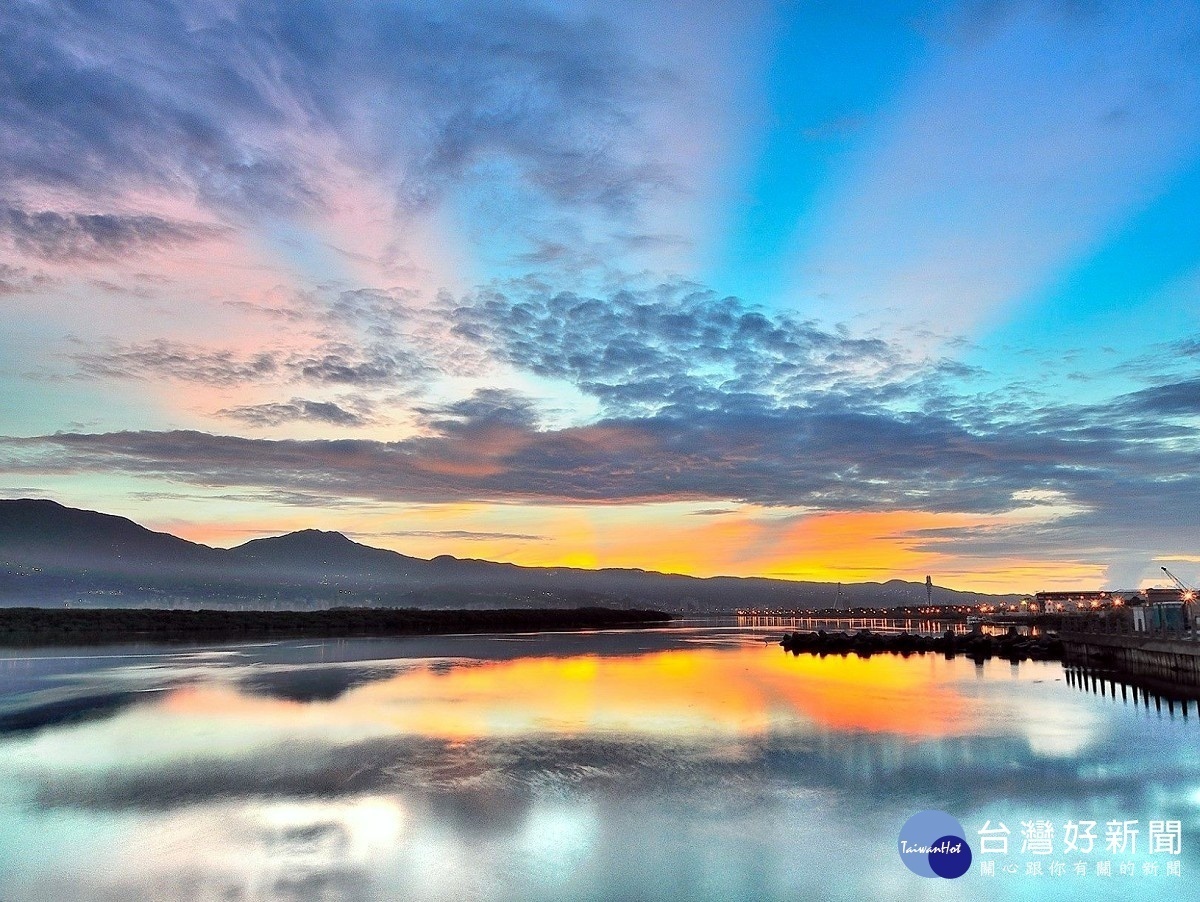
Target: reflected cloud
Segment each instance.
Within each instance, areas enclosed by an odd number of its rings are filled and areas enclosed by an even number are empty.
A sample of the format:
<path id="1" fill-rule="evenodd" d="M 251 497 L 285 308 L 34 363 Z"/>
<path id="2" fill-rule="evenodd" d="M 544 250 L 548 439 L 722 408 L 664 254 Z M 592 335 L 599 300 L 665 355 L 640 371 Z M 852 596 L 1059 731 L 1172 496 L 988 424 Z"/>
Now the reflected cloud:
<path id="1" fill-rule="evenodd" d="M 952 685 L 939 683 L 936 668 L 917 668 L 899 657 L 793 658 L 752 647 L 683 649 L 619 658 L 590 655 L 481 662 L 421 662 L 408 667 L 403 673 L 331 695 L 338 704 L 303 708 L 224 685 L 203 685 L 168 695 L 161 709 L 167 716 L 214 718 L 231 723 L 249 721 L 286 730 L 293 721 L 359 734 L 400 734 L 455 742 L 541 734 L 573 736 L 587 734 L 668 735 L 680 740 L 708 736 L 760 736 L 779 728 L 802 729 L 809 725 L 836 730 L 859 730 L 922 737 L 969 734 L 980 730 L 980 721 Z M 345 673 L 328 678 L 351 683 L 355 677 Z M 325 677 L 308 674 L 315 688 Z M 281 686 L 296 678 L 280 674 Z"/>
<path id="2" fill-rule="evenodd" d="M 247 694 L 296 702 L 326 702 L 335 700 L 351 689 L 367 682 L 386 679 L 394 675 L 395 669 L 388 667 L 367 668 L 340 666 L 327 667 L 283 668 L 275 670 L 258 670 L 238 683 L 238 689 Z"/>
<path id="3" fill-rule="evenodd" d="M 1052 703 L 1030 696 L 1019 696 L 1012 701 L 1021 714 L 1030 748 L 1038 756 L 1069 759 L 1078 757 L 1094 742 L 1102 726 L 1102 717 L 1096 712 L 1072 703 Z"/>
<path id="4" fill-rule="evenodd" d="M 353 862 L 360 865 L 395 845 L 405 824 L 404 812 L 395 800 L 378 797 L 361 797 L 347 802 L 281 802 L 264 805 L 257 810 L 261 830 L 267 838 L 264 849 L 277 864 L 291 868 L 301 868 Z"/>
<path id="5" fill-rule="evenodd" d="M 404 643 L 283 643 L 239 647 L 231 654 L 169 652 L 158 665 L 113 658 L 106 679 L 117 686 L 163 684 L 142 703 L 96 719 L 0 737 L 0 852 L 16 864 L 0 885 L 5 898 L 505 899 L 612 898 L 812 898 L 832 856 L 856 863 L 907 815 L 926 806 L 955 811 L 967 825 L 976 814 L 1081 810 L 1174 816 L 1197 782 L 1192 723 L 1067 684 L 1060 664 L 986 665 L 938 656 L 795 657 L 748 635 L 712 630 L 663 630 L 629 647 L 617 637 L 432 637 Z M 866 864 L 846 868 L 857 897 L 871 898 L 886 874 Z M 105 671 L 91 668 L 76 677 L 90 688 L 105 685 Z M 1025 898 L 1016 880 L 997 899 Z"/>
<path id="6" fill-rule="evenodd" d="M 146 698 L 138 692 L 118 691 L 91 695 L 71 696 L 24 706 L 15 710 L 0 712 L 0 736 L 38 730 L 59 725 L 107 718 Z"/>

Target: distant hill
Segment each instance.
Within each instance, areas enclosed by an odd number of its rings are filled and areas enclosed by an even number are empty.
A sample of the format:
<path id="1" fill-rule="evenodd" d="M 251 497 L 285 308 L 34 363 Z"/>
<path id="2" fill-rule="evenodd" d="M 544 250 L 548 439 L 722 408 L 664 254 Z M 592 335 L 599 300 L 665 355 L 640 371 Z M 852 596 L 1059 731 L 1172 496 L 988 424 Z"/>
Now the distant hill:
<path id="1" fill-rule="evenodd" d="M 310 609 L 346 604 L 427 608 L 553 607 L 603 605 L 679 611 L 728 611 L 737 608 L 820 608 L 834 606 L 837 584 L 737 577 L 702 578 L 629 569 L 536 568 L 442 555 L 430 561 L 360 544 L 337 532 L 309 530 L 249 541 L 231 549 L 213 548 L 145 528 L 126 518 L 66 507 L 50 500 L 0 500 L 0 605 L 71 604 L 90 606 L 205 606 Z M 925 584 L 895 580 L 882 583 L 842 584 L 842 605 L 879 608 L 925 603 Z M 935 588 L 936 603 L 961 604 L 1015 600 L 1017 596 L 997 596 Z"/>
<path id="2" fill-rule="evenodd" d="M 2 500 L 0 504 L 0 561 L 12 560 L 37 563 L 44 567 L 73 567 L 101 570 L 143 569 L 147 567 L 177 567 L 218 566 L 224 557 L 219 550 L 196 544 L 169 534 L 151 531 L 124 517 L 70 508 L 48 500 Z"/>
<path id="3" fill-rule="evenodd" d="M 393 551 L 358 544 L 341 533 L 309 529 L 280 536 L 252 540 L 231 550 L 231 554 L 244 561 L 271 568 L 281 568 L 294 573 L 318 573 L 324 576 L 406 578 L 431 565 L 429 561 L 406 556 Z"/>

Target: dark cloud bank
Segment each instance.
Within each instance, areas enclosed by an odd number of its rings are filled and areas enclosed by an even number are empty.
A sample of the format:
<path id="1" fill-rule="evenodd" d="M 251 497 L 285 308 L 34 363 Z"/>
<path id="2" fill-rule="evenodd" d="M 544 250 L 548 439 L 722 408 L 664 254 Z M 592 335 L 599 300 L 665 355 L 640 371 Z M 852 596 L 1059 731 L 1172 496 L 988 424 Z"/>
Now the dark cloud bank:
<path id="1" fill-rule="evenodd" d="M 422 408 L 427 433 L 395 442 L 350 439 L 315 441 L 257 439 L 192 431 L 70 433 L 5 441 L 6 468 L 28 474 L 81 471 L 149 474 L 208 487 L 244 487 L 385 501 L 486 500 L 607 503 L 678 500 L 740 501 L 823 510 L 911 509 L 992 514 L 1053 501 L 1075 509 L 1050 525 L 929 532 L 912 537 L 919 543 L 964 542 L 996 554 L 1021 548 L 1065 549 L 1072 541 L 1095 546 L 1099 529 L 1113 545 L 1148 548 L 1189 533 L 1200 497 L 1200 461 L 1196 444 L 1197 379 L 1186 375 L 1097 405 L 1045 404 L 1010 394 L 1005 404 L 949 391 L 946 376 L 963 377 L 957 365 L 935 361 L 912 365 L 887 342 L 861 339 L 762 311 L 692 286 L 671 286 L 598 298 L 525 290 L 490 290 L 448 304 L 442 313 L 459 335 L 519 369 L 570 382 L 602 403 L 601 418 L 574 428 L 549 428 L 539 421 L 537 403 L 502 390 L 482 390 L 457 403 Z M 363 414 L 297 399 L 225 412 L 246 421 L 272 424 L 301 416 L 344 425 Z M 196 377 L 214 381 L 223 360 L 201 360 Z M 329 364 L 314 381 L 335 380 L 341 366 Z"/>

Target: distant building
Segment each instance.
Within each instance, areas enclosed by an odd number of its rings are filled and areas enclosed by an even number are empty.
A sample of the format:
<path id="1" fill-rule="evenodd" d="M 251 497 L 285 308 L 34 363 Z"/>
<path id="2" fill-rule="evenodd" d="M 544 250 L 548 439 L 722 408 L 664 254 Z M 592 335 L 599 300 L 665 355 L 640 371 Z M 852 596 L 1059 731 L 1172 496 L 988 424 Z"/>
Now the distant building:
<path id="1" fill-rule="evenodd" d="M 1169 588 L 1152 587 L 1145 590 L 1143 594 L 1148 604 L 1174 603 L 1180 603 L 1184 600 L 1182 590 L 1173 587 Z"/>
<path id="2" fill-rule="evenodd" d="M 1043 591 L 1035 594 L 1034 603 L 1039 610 L 1046 612 L 1089 610 L 1126 604 L 1134 593 L 1110 590 L 1070 590 L 1066 591 Z"/>
<path id="3" fill-rule="evenodd" d="M 1131 602 L 1131 609 L 1133 628 L 1138 631 L 1163 628 L 1182 629 L 1188 624 L 1188 613 L 1184 603 L 1182 589 L 1153 587 L 1145 590 L 1141 598 Z"/>
<path id="4" fill-rule="evenodd" d="M 1145 603 L 1130 608 L 1133 627 L 1136 631 L 1141 631 L 1166 627 L 1172 629 L 1183 629 L 1187 622 L 1187 616 L 1184 605 L 1181 601 L 1167 602 Z"/>

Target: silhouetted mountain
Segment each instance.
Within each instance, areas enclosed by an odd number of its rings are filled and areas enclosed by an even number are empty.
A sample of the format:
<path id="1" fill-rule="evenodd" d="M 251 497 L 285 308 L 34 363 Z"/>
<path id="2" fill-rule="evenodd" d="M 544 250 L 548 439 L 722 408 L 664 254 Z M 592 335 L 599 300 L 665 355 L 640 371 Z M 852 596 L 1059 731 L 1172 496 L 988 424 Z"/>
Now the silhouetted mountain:
<path id="1" fill-rule="evenodd" d="M 166 533 L 154 532 L 124 517 L 70 508 L 49 500 L 0 501 L 0 561 L 35 563 L 44 567 L 125 568 L 217 566 L 222 559 L 222 552 Z"/>
<path id="2" fill-rule="evenodd" d="M 252 540 L 230 550 L 231 555 L 259 566 L 288 569 L 294 572 L 320 572 L 325 575 L 353 576 L 351 575 L 405 577 L 413 574 L 416 568 L 430 566 L 430 561 L 406 556 L 393 551 L 362 545 L 337 532 L 308 529 L 280 536 Z"/>
<path id="3" fill-rule="evenodd" d="M 537 568 L 441 555 L 430 561 L 360 544 L 339 533 L 310 530 L 250 541 L 231 549 L 213 548 L 147 529 L 125 518 L 65 507 L 49 500 L 0 500 L 0 604 L 46 604 L 275 607 L 305 609 L 351 604 L 397 607 L 444 608 L 606 605 L 692 611 L 729 610 L 736 608 L 829 608 L 839 596 L 836 584 L 735 577 L 700 578 L 628 569 Z M 924 584 L 894 580 L 885 583 L 842 584 L 839 601 L 845 606 L 882 607 L 924 604 Z M 937 588 L 936 602 L 968 604 L 999 597 Z"/>

